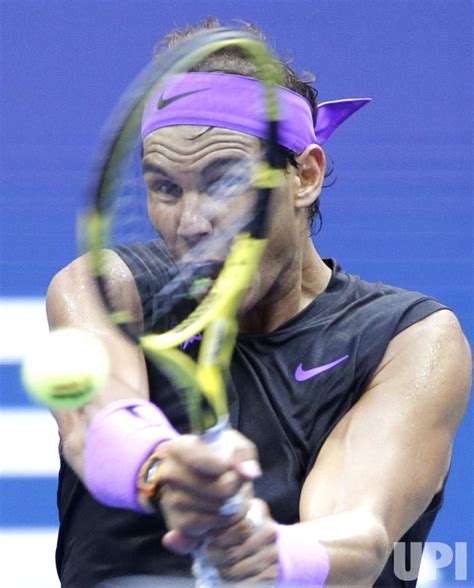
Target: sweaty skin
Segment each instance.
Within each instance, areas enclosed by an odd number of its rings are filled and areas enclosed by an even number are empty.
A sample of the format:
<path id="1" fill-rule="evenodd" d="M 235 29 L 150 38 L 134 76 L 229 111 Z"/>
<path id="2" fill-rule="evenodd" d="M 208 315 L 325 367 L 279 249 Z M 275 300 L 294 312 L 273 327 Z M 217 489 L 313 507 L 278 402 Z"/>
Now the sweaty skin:
<path id="1" fill-rule="evenodd" d="M 456 317 L 444 309 L 404 330 L 393 339 L 360 401 L 344 417 L 329 436 L 303 486 L 300 503 L 300 519 L 327 548 L 332 563 L 328 584 L 369 586 L 380 574 L 396 540 L 415 522 L 442 485 L 449 467 L 453 436 L 466 407 L 471 373 L 471 353 Z M 163 543 L 176 552 L 189 553 L 207 532 L 210 541 L 209 552 L 224 577 L 231 580 L 273 580 L 278 577 L 275 524 L 263 502 L 252 498 L 248 482 L 256 473 L 246 471 L 246 464 L 257 457 L 256 447 L 236 431 L 231 454 L 223 458 L 190 434 L 160 445 L 164 489 L 161 504 L 170 530 Z M 285 182 L 273 202 L 268 246 L 260 270 L 244 302 L 245 312 L 239 324 L 241 332 L 271 332 L 306 306 L 327 287 L 331 273 L 318 254 L 307 232 L 307 208 L 320 194 L 326 162 L 321 148 L 313 144 L 298 157 L 299 169 L 289 167 Z M 256 145 L 256 139 L 233 131 L 184 126 L 161 129 L 147 137 L 144 144 L 144 165 L 149 213 L 176 258 L 185 254 L 188 248 L 227 221 L 224 214 L 209 215 L 202 187 L 204 169 L 217 158 L 251 157 Z M 112 356 L 113 375 L 100 394 L 85 409 L 56 414 L 64 446 L 65 457 L 78 475 L 82 475 L 82 449 L 89 419 L 103 406 L 114 400 L 131 396 L 149 398 L 143 355 L 106 321 L 88 278 L 84 258 L 79 258 L 55 277 L 48 291 L 48 316 L 51 326 L 68 325 L 90 328 L 104 340 Z M 110 252 L 108 260 L 116 276 L 117 295 L 128 303 L 138 322 L 142 319 L 139 296 L 129 270 L 116 254 Z M 220 505 L 244 484 L 248 499 L 233 520 L 218 514 Z M 244 516 L 248 508 L 261 512 L 262 524 L 255 528 Z"/>

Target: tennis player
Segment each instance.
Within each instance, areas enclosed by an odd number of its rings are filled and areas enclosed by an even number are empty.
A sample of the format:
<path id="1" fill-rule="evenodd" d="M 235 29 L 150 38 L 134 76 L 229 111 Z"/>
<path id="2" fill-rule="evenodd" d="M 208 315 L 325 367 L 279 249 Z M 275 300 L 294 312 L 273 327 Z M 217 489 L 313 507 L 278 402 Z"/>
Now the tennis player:
<path id="1" fill-rule="evenodd" d="M 417 542 L 424 542 L 442 503 L 455 431 L 465 410 L 470 385 L 471 353 L 454 313 L 429 296 L 378 283 L 370 283 L 344 271 L 335 260 L 320 258 L 308 230 L 317 211 L 327 165 L 321 145 L 341 122 L 361 106 L 350 101 L 317 110 L 315 91 L 282 62 L 286 80 L 280 97 L 291 113 L 289 134 L 280 140 L 288 161 L 285 184 L 272 211 L 268 250 L 245 305 L 232 364 L 229 398 L 232 423 L 236 430 L 229 434 L 229 454 L 221 455 L 187 432 L 186 416 L 171 386 L 132 344 L 110 327 L 96 298 L 82 257 L 59 272 L 48 291 L 48 315 L 51 326 L 69 325 L 86 327 L 99 334 L 108 346 L 114 370 L 109 382 L 95 400 L 81 410 L 56 414 L 61 434 L 61 465 L 58 500 L 61 521 L 57 553 L 58 572 L 64 588 L 92 587 L 105 580 L 122 577 L 190 575 L 191 553 L 205 538 L 209 555 L 224 578 L 233 581 L 267 581 L 289 586 L 413 586 L 394 563 L 393 544 Z M 181 254 L 218 228 L 202 214 L 203 180 L 217 161 L 254 153 L 258 139 L 250 132 L 236 131 L 231 114 L 237 113 L 251 130 L 256 114 L 236 99 L 256 74 L 240 50 L 228 49 L 202 62 L 179 97 L 162 96 L 166 108 L 150 110 L 143 122 L 143 158 L 150 214 L 154 214 L 155 193 L 171 195 L 177 202 L 160 227 L 171 254 Z M 133 278 L 145 264 L 152 272 L 169 264 L 167 254 L 151 245 L 143 244 L 107 253 L 116 275 L 115 295 L 142 312 L 143 321 L 153 321 L 152 311 L 144 308 L 145 286 Z M 195 109 L 196 121 L 189 125 L 185 107 L 196 91 L 196 80 L 215 96 L 212 125 L 207 114 Z M 239 490 L 243 498 L 239 511 L 228 514 L 228 500 Z M 143 450 L 143 433 L 152 431 L 154 452 Z M 112 430 L 129 441 L 111 444 L 104 432 Z M 109 468 L 94 467 L 94 455 L 108 456 Z M 193 31 L 173 32 L 164 43 L 176 42 Z M 196 337 L 186 347 L 194 355 L 200 342 Z M 420 563 L 405 561 L 407 570 Z M 203 27 L 218 26 L 212 18 Z M 225 75 L 228 90 L 219 82 Z M 130 411 L 138 418 L 130 424 Z"/>

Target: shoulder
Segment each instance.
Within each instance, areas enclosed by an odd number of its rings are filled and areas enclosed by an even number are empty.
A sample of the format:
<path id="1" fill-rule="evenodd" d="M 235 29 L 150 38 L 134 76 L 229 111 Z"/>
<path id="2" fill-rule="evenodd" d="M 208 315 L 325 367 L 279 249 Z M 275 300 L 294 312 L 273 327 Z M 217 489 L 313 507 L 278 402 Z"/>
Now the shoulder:
<path id="1" fill-rule="evenodd" d="M 393 338 L 387 350 L 388 359 L 393 360 L 402 355 L 406 355 L 415 350 L 419 359 L 431 357 L 432 360 L 443 357 L 443 365 L 452 363 L 459 367 L 471 368 L 471 350 L 458 319 L 450 309 L 442 308 L 410 326 Z M 378 371 L 384 368 L 386 362 L 382 361 Z"/>
<path id="2" fill-rule="evenodd" d="M 135 242 L 131 244 L 118 246 L 113 249 L 128 267 L 137 280 L 145 277 L 149 278 L 155 276 L 154 280 L 160 279 L 165 283 L 176 271 L 176 265 L 170 253 L 162 239 L 155 239 L 144 242 Z"/>
<path id="3" fill-rule="evenodd" d="M 371 281 L 364 279 L 357 275 L 344 271 L 335 260 L 325 260 L 333 268 L 333 274 L 327 289 L 323 296 L 329 313 L 343 313 L 354 320 L 358 318 L 366 320 L 369 315 L 385 323 L 393 318 L 401 318 L 404 313 L 418 307 L 415 313 L 417 318 L 423 317 L 423 311 L 425 314 L 447 307 L 432 297 L 421 292 L 408 290 L 379 281 Z M 352 313 L 346 312 L 349 307 Z"/>
<path id="4" fill-rule="evenodd" d="M 90 287 L 92 280 L 92 265 L 89 255 L 85 254 L 77 258 L 56 273 L 50 283 L 47 293 L 48 297 L 65 291 L 76 290 L 83 287 Z M 116 282 L 118 286 L 125 286 L 132 281 L 132 275 L 127 265 L 115 250 L 103 250 L 103 260 L 107 267 L 107 272 L 110 277 L 111 281 Z"/>
<path id="5" fill-rule="evenodd" d="M 434 412 L 433 416 L 449 420 L 457 424 L 465 411 L 471 386 L 472 361 L 471 349 L 458 320 L 454 313 L 446 309 L 442 309 L 409 326 L 392 339 L 367 388 L 369 392 L 380 388 L 398 390 L 401 394 L 410 392 L 414 403 L 424 407 L 428 412 L 431 408 Z"/>
<path id="6" fill-rule="evenodd" d="M 48 288 L 46 300 L 48 319 L 51 327 L 77 324 L 79 327 L 85 319 L 87 321 L 104 315 L 104 310 L 99 301 L 99 296 L 92 276 L 90 259 L 87 254 L 77 258 L 58 272 L 51 281 Z M 128 266 L 114 250 L 104 250 L 104 262 L 107 266 L 110 291 L 117 308 L 130 308 L 134 314 L 141 315 L 141 306 L 139 294 L 132 274 Z"/>
<path id="7" fill-rule="evenodd" d="M 421 292 L 409 290 L 378 281 L 376 282 L 365 280 L 358 276 L 344 272 L 336 263 L 335 273 L 335 282 L 340 284 L 337 299 L 339 304 L 334 308 L 337 314 L 342 315 L 348 327 L 360 334 L 360 339 L 368 338 L 376 345 L 378 340 L 382 346 L 387 345 L 389 341 L 409 327 L 439 311 L 449 309 L 446 305 L 431 296 Z M 440 319 L 434 319 L 435 323 Z"/>

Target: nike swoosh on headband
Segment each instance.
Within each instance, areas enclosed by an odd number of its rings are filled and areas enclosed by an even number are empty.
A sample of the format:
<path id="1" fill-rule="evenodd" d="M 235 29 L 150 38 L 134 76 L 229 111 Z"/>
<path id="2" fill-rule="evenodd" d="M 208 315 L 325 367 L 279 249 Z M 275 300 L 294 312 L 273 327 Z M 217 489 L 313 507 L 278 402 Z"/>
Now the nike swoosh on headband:
<path id="1" fill-rule="evenodd" d="M 210 88 L 204 88 L 177 94 L 168 98 L 164 98 L 162 93 L 159 99 L 157 105 L 157 110 L 161 110 L 165 108 L 176 101 L 188 96 L 208 90 Z"/>
<path id="2" fill-rule="evenodd" d="M 348 359 L 350 355 L 346 355 L 339 358 L 334 361 L 324 365 L 313 368 L 308 370 L 304 370 L 302 364 L 298 365 L 295 372 L 295 379 L 300 382 L 305 381 L 314 377 L 319 374 L 324 372 L 338 365 Z"/>

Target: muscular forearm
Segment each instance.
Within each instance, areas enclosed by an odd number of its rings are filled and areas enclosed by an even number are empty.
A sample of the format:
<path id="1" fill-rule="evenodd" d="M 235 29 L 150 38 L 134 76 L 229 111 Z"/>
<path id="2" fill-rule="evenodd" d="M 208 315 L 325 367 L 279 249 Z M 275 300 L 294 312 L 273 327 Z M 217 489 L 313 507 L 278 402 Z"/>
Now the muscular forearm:
<path id="1" fill-rule="evenodd" d="M 256 581 L 279 580 L 283 586 L 371 586 L 382 571 L 391 550 L 390 542 L 382 524 L 367 511 L 347 512 L 327 516 L 291 525 L 277 525 L 270 516 L 268 508 L 261 500 L 251 500 L 253 509 L 258 508 L 261 513 L 261 524 L 254 526 L 247 519 L 227 529 L 212 533 L 212 538 L 209 547 L 211 557 L 224 578 L 233 581 L 252 579 Z"/>
<path id="2" fill-rule="evenodd" d="M 369 512 L 362 510 L 361 511 L 340 513 L 301 523 L 296 526 L 307 527 L 304 533 L 308 533 L 326 549 L 330 559 L 330 571 L 326 582 L 327 586 L 345 585 L 350 586 L 371 586 L 375 580 L 381 573 L 392 548 L 387 534 L 381 522 Z"/>
<path id="3" fill-rule="evenodd" d="M 134 390 L 128 385 L 112 375 L 102 390 L 101 389 L 88 404 L 80 408 L 73 410 L 57 410 L 52 413 L 55 418 L 57 423 L 61 439 L 61 451 L 64 458 L 80 479 L 84 482 L 83 472 L 84 453 L 84 449 L 90 422 L 97 413 L 112 402 L 122 399 L 140 397 L 140 393 Z"/>
<path id="4" fill-rule="evenodd" d="M 89 423 L 95 414 L 110 403 L 120 399 L 133 398 L 148 399 L 148 387 L 145 364 L 142 352 L 122 335 L 108 320 L 95 292 L 95 287 L 89 276 L 85 258 L 80 258 L 59 272 L 50 284 L 47 296 L 47 314 L 50 328 L 71 327 L 86 329 L 95 334 L 106 347 L 110 359 L 111 371 L 110 377 L 104 386 L 87 405 L 77 410 L 57 411 L 53 414 L 57 421 L 62 442 L 62 451 L 65 458 L 79 477 L 83 480 L 83 451 Z"/>

